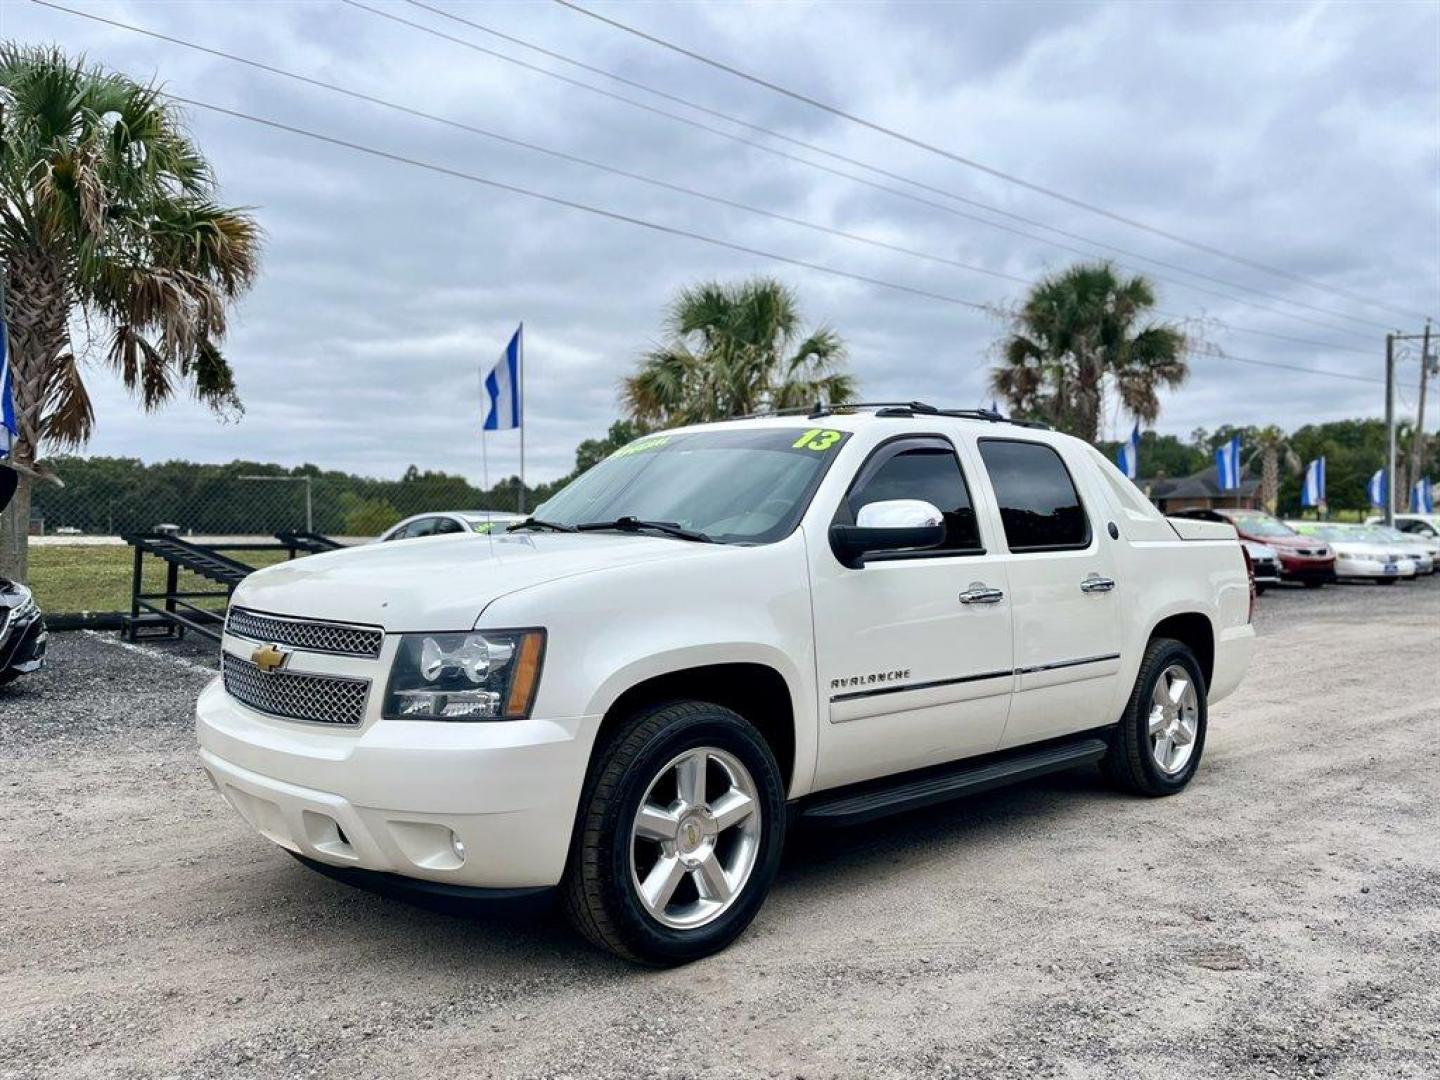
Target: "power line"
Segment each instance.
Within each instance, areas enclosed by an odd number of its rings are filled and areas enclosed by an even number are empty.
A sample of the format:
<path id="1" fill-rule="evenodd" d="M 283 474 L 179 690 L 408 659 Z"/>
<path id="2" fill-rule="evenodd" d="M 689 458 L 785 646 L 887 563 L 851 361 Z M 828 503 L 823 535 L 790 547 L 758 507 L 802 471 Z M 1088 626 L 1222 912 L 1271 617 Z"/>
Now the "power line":
<path id="1" fill-rule="evenodd" d="M 861 282 L 992 313 L 992 306 L 769 252 L 596 207 L 342 139 L 175 94 L 164 95 L 179 102 L 345 148 L 634 225 Z M 711 196 L 552 150 L 464 124 L 223 51 L 40 0 L 35 3 L 187 47 L 362 100 L 500 140 L 704 198 Z M 1384 382 L 1366 377 L 1235 355 L 1222 351 L 1188 353 L 1195 358 L 1218 359 L 1371 383 Z M 1007 278 L 1024 284 L 1032 281 L 920 252 L 914 252 L 876 241 L 882 245 L 909 254 Z M 871 240 L 715 197 L 716 201 L 866 242 Z M 1321 347 L 1331 346 L 1256 330 L 1248 331 Z M 1172 319 L 1181 317 L 1160 311 Z"/>
<path id="2" fill-rule="evenodd" d="M 1085 258 L 1097 258 L 1096 252 L 1077 248 L 957 209 L 891 186 L 810 160 L 711 126 L 681 115 L 549 70 L 437 29 L 371 6 L 358 0 L 341 0 L 348 5 L 531 72 L 792 162 L 869 187 L 951 215 L 1070 252 Z M 1152 274 L 1154 278 L 1180 288 L 1187 288 L 1285 318 L 1304 322 L 1366 341 L 1373 340 L 1371 335 L 1317 319 L 1280 310 L 1203 286 Z M 893 176 L 916 187 L 938 191 L 947 197 L 985 208 L 999 214 L 1025 221 L 1031 220 L 943 190 L 887 172 L 880 168 L 856 161 L 857 165 L 882 175 Z M 1383 329 L 1389 329 L 1387 325 L 1284 298 L 1278 298 L 1281 302 L 1330 314 Z M 461 17 L 428 8 L 458 22 L 491 32 L 486 28 Z M 1167 267 L 1172 265 L 1130 252 L 1133 257 Z M 814 151 L 847 161 L 853 160 L 813 146 Z M 1125 250 L 1097 241 L 1088 241 L 1100 247 L 1123 252 Z M 1065 235 L 1073 235 L 1037 222 L 1039 227 Z M 778 138 L 788 138 L 778 133 L 772 133 Z M 32 0 L 38 4 L 49 0 Z"/>
<path id="3" fill-rule="evenodd" d="M 363 144 L 176 94 L 164 93 L 166 97 L 177 102 L 346 149 L 458 179 L 643 228 L 663 234 L 676 236 L 857 282 L 981 311 L 988 314 L 996 312 L 994 308 L 982 303 L 847 271 L 831 266 L 790 257 L 594 206 Z M 1228 353 L 1217 353 L 1220 358 L 1272 367 L 1283 367 L 1309 374 L 1372 382 L 1364 377 L 1236 356 Z"/>
<path id="4" fill-rule="evenodd" d="M 906 247 L 761 208 L 613 166 L 421 110 L 357 90 L 297 73 L 257 60 L 142 27 L 74 9 L 45 0 L 35 0 L 47 7 L 210 55 L 380 107 L 542 154 L 703 200 L 885 250 L 1029 286 L 1036 285 L 1036 280 Z M 1370 355 L 1369 351 L 1257 329 L 1218 322 L 1226 331 L 1248 333 L 1324 349 Z M 1169 319 L 1186 320 L 1187 316 L 1157 309 L 1156 313 Z"/>
<path id="5" fill-rule="evenodd" d="M 666 49 L 884 135 L 1047 197 L 1194 249 L 1261 271 L 1407 317 L 1424 317 L 1336 286 L 1326 284 L 1157 227 L 1004 171 L 888 127 L 638 29 L 620 21 L 587 9 L 572 0 L 553 0 L 559 5 Z"/>
<path id="6" fill-rule="evenodd" d="M 992 306 L 976 301 L 935 292 L 771 252 L 700 233 L 640 218 L 420 159 L 414 158 L 270 119 L 175 94 L 165 93 L 166 97 L 178 102 L 347 149 L 571 209 L 665 234 L 682 237 L 734 251 L 862 283 L 990 313 L 996 311 Z"/>
<path id="7" fill-rule="evenodd" d="M 1383 386 L 1386 381 L 1377 378 L 1331 371 L 1282 362 L 1240 356 L 1220 350 L 1211 352 L 1205 351 L 1191 351 L 1186 354 L 1193 359 L 1222 359 L 1244 364 L 1280 369 L 1311 375 L 1318 375 Z"/>
<path id="8" fill-rule="evenodd" d="M 1034 285 L 1033 280 L 986 267 L 907 247 L 773 211 L 629 170 L 435 114 L 347 87 L 317 79 L 256 60 L 141 27 L 63 6 L 46 0 L 34 0 L 44 6 L 194 50 L 371 104 L 527 150 L 684 195 L 904 255 L 946 265 L 1024 285 Z"/>
<path id="9" fill-rule="evenodd" d="M 418 0 L 405 0 L 413 6 L 543 55 L 820 155 L 987 212 L 1114 253 L 1183 274 L 1250 293 L 1280 303 L 1388 331 L 1390 325 L 1275 294 L 1075 233 L 819 146 L 576 59 Z M 968 220 L 1087 258 L 1099 257 L 1096 252 L 1080 249 L 935 202 L 906 191 L 815 162 L 704 124 L 692 119 L 565 76 L 355 0 L 341 0 L 351 6 L 567 84 L 763 152 Z M 1260 310 L 1369 340 L 1369 336 L 1331 323 L 1282 311 L 1193 283 L 1153 275 L 1156 279 Z"/>

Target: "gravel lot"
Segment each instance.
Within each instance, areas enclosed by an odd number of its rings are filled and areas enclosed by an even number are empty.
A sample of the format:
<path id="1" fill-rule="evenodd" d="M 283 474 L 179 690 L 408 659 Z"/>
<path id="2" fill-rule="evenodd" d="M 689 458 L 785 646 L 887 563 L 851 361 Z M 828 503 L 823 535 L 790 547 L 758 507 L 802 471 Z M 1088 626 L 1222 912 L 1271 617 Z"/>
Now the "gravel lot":
<path id="1" fill-rule="evenodd" d="M 808 835 L 792 843 L 776 892 L 747 936 L 723 955 L 678 971 L 638 971 L 589 949 L 544 907 L 454 916 L 367 895 L 313 874 L 250 832 L 210 789 L 193 757 L 189 710 L 212 658 L 204 645 L 125 651 L 110 636 L 56 635 L 51 669 L 0 694 L 0 1077 L 487 1077 L 742 1078 L 1440 1076 L 1440 578 L 1406 585 L 1273 591 L 1260 600 L 1260 649 L 1243 690 L 1215 710 L 1201 775 L 1183 797 L 1153 802 L 1112 795 L 1092 772 L 1057 777 L 848 833 Z"/>

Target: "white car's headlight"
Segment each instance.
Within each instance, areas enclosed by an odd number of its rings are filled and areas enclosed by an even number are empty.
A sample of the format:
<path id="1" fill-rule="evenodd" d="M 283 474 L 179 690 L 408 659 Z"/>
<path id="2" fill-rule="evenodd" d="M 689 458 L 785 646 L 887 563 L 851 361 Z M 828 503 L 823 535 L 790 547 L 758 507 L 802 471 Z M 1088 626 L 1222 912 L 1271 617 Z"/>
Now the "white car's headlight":
<path id="1" fill-rule="evenodd" d="M 528 716 L 537 690 L 545 646 L 545 631 L 530 630 L 416 634 L 401 635 L 400 646 L 393 664 L 382 710 L 386 719 L 423 719 L 465 721 L 522 719 Z"/>

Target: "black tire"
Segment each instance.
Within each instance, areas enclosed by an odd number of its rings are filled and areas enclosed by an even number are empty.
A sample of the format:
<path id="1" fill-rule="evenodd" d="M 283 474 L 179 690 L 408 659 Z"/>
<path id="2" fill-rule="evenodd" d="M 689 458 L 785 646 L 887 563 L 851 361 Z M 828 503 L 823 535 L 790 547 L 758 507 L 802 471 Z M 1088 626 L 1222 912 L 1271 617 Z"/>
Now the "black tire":
<path id="1" fill-rule="evenodd" d="M 1376 583 L 1380 585 L 1394 585 L 1398 579 L 1394 577 L 1382 577 L 1376 579 Z"/>
<path id="2" fill-rule="evenodd" d="M 1197 771 L 1202 757 L 1207 729 L 1207 689 L 1200 665 L 1191 649 L 1181 641 L 1155 637 L 1148 645 L 1140 666 L 1134 689 L 1112 738 L 1110 749 L 1100 764 L 1108 780 L 1122 791 L 1153 797 L 1173 795 L 1184 789 Z M 1162 771 L 1152 755 L 1148 728 L 1151 696 L 1157 681 L 1173 663 L 1186 668 L 1197 691 L 1198 713 L 1194 748 L 1186 766 L 1173 776 Z"/>
<path id="3" fill-rule="evenodd" d="M 764 902 L 778 869 L 784 841 L 786 814 L 784 779 L 771 749 L 757 729 L 734 711 L 707 702 L 682 701 L 651 708 L 629 718 L 595 754 L 581 799 L 572 850 L 562 891 L 568 916 L 577 929 L 593 943 L 631 961 L 657 966 L 683 964 L 723 950 L 750 924 Z M 760 798 L 761 834 L 755 863 L 735 902 L 716 919 L 693 929 L 672 929 L 651 916 L 638 897 L 630 866 L 631 825 L 653 778 L 678 754 L 704 745 L 734 754 L 750 773 Z"/>
<path id="4" fill-rule="evenodd" d="M 1255 592 L 1257 596 L 1263 595 L 1269 585 L 1262 583 L 1255 583 Z"/>
<path id="5" fill-rule="evenodd" d="M 1327 583 L 1321 579 L 1309 579 L 1304 581 L 1304 587 L 1308 589 L 1316 589 L 1321 588 Z"/>

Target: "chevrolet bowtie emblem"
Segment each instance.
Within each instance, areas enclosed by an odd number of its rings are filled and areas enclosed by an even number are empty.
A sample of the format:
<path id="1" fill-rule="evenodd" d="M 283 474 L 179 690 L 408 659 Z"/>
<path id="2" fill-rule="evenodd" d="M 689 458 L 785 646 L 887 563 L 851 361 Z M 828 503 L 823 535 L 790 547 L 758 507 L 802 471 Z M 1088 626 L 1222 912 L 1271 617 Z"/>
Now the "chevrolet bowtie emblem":
<path id="1" fill-rule="evenodd" d="M 272 673 L 284 667 L 291 655 L 274 644 L 267 644 L 256 648 L 252 653 L 249 660 L 265 673 Z"/>

